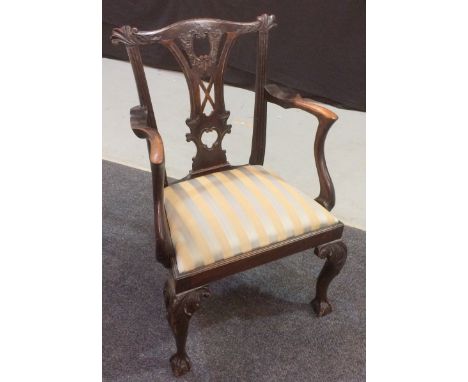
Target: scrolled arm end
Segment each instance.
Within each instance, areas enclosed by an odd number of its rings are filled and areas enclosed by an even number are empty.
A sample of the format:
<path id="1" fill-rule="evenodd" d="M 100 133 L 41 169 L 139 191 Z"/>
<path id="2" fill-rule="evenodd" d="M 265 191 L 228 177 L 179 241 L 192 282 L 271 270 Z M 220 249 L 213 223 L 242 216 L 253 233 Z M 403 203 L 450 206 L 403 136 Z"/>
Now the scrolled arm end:
<path id="1" fill-rule="evenodd" d="M 155 165 L 161 165 L 164 161 L 164 148 L 161 136 L 155 129 L 149 127 L 148 122 L 148 115 L 147 108 L 143 106 L 134 106 L 130 111 L 130 117 L 131 127 L 136 136 L 140 138 L 145 139 L 149 142 L 150 148 L 150 162 Z"/>

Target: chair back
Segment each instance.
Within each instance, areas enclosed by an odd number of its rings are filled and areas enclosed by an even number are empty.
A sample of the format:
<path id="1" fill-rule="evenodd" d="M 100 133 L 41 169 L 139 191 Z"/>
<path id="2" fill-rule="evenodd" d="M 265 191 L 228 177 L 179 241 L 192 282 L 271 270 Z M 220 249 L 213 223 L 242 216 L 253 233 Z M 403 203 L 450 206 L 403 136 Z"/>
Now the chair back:
<path id="1" fill-rule="evenodd" d="M 125 26 L 114 29 L 111 38 L 114 44 L 125 44 L 134 73 L 141 106 L 146 107 L 148 114 L 148 125 L 157 130 L 153 107 L 151 101 L 140 52 L 140 46 L 158 43 L 164 46 L 173 54 L 185 76 L 190 96 L 190 117 L 185 121 L 191 131 L 186 136 L 187 141 L 192 141 L 196 146 L 196 154 L 193 158 L 192 168 L 189 177 L 230 166 L 222 146 L 222 141 L 226 133 L 230 133 L 231 127 L 227 122 L 229 114 L 225 107 L 223 90 L 224 84 L 223 76 L 230 50 L 239 36 L 248 33 L 258 32 L 257 66 L 256 70 L 254 122 L 251 156 L 249 162 L 253 164 L 263 164 L 265 149 L 266 127 L 266 103 L 264 89 L 266 78 L 266 60 L 268 41 L 268 32 L 274 25 L 274 16 L 263 14 L 255 22 L 244 23 L 213 19 L 194 19 L 178 22 L 159 30 L 151 31 L 140 31 L 136 28 Z M 214 132 L 216 136 L 212 144 L 207 143 L 204 134 Z"/>

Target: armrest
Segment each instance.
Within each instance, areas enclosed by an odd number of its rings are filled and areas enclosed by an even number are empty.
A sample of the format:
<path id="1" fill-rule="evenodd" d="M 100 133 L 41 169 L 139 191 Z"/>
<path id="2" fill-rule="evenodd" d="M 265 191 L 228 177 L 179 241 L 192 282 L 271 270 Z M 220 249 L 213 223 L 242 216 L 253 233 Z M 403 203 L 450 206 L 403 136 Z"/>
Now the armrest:
<path id="1" fill-rule="evenodd" d="M 281 87 L 275 84 L 270 84 L 265 86 L 267 101 L 280 105 L 284 108 L 296 108 L 301 109 L 310 113 L 317 117 L 319 120 L 323 119 L 335 121 L 339 118 L 335 113 L 328 109 L 313 102 L 312 100 L 303 98 L 297 93 L 287 88 Z"/>
<path id="2" fill-rule="evenodd" d="M 156 165 L 160 165 L 164 163 L 164 148 L 162 140 L 160 134 L 154 129 L 149 127 L 148 122 L 148 113 L 146 107 L 140 106 L 134 106 L 130 111 L 130 115 L 131 127 L 133 131 L 137 137 L 147 139 L 149 146 L 149 158 L 151 163 Z"/>
<path id="3" fill-rule="evenodd" d="M 287 88 L 280 87 L 274 84 L 265 85 L 266 100 L 276 104 L 285 108 L 297 108 L 305 111 L 315 116 L 319 122 L 315 138 L 314 147 L 314 155 L 320 186 L 320 194 L 315 200 L 328 210 L 332 210 L 335 204 L 335 195 L 334 186 L 327 167 L 324 152 L 324 147 L 327 134 L 329 129 L 338 118 L 336 114 L 322 106 L 316 104 L 310 100 L 302 98 L 300 95 Z"/>
<path id="4" fill-rule="evenodd" d="M 130 111 L 130 116 L 131 128 L 137 137 L 146 139 L 148 143 L 149 155 L 151 166 L 153 189 L 154 215 L 155 223 L 156 249 L 156 256 L 158 261 L 168 268 L 170 267 L 174 252 L 164 205 L 164 196 L 165 178 L 164 149 L 162 139 L 157 130 L 149 127 L 148 122 L 148 115 L 147 108 L 143 106 L 135 106 Z"/>

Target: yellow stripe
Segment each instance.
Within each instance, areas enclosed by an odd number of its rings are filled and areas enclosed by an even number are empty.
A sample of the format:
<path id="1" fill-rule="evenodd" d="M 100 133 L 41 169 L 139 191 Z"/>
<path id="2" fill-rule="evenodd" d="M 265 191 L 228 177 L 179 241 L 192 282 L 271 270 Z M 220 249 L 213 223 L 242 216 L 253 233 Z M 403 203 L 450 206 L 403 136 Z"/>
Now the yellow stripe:
<path id="1" fill-rule="evenodd" d="M 227 218 L 229 222 L 233 227 L 238 237 L 242 252 L 246 252 L 252 250 L 252 244 L 239 219 L 239 217 L 232 206 L 225 197 L 219 190 L 216 185 L 212 183 L 208 177 L 202 177 L 195 178 L 203 185 L 205 189 L 211 196 L 219 205 L 222 212 L 225 213 Z"/>
<path id="2" fill-rule="evenodd" d="M 221 227 L 220 223 L 214 214 L 210 213 L 211 211 L 211 207 L 205 201 L 202 196 L 190 182 L 183 182 L 179 185 L 190 195 L 197 195 L 196 199 L 194 198 L 194 203 L 199 211 L 203 216 L 206 222 L 208 223 L 216 237 L 218 238 L 222 247 L 222 254 L 225 259 L 233 255 L 231 246 L 227 239 L 225 234 Z"/>
<path id="3" fill-rule="evenodd" d="M 187 247 L 188 243 L 185 241 L 191 239 L 191 235 L 189 238 L 185 239 L 183 234 L 181 232 L 180 226 L 182 223 L 182 219 L 180 219 L 177 212 L 171 204 L 170 214 L 167 212 L 168 221 L 173 244 L 174 242 L 175 249 L 178 268 L 180 272 L 183 272 L 183 269 L 194 269 L 196 265 L 191 256 L 186 255 L 186 253 L 189 253 Z M 166 206 L 171 203 L 167 203 L 167 194 L 166 197 Z M 170 193 L 174 191 L 167 189 Z M 177 215 L 177 216 L 173 217 L 172 214 Z"/>
<path id="4" fill-rule="evenodd" d="M 322 224 L 319 219 L 318 213 L 311 204 L 311 203 L 306 200 L 295 188 L 285 182 L 281 179 L 278 179 L 282 184 L 291 194 L 296 200 L 302 206 L 309 216 L 309 218 L 311 221 L 311 229 L 314 230 L 322 228 Z M 329 214 L 324 214 L 329 221 Z M 312 202 L 316 203 L 315 201 Z"/>
<path id="5" fill-rule="evenodd" d="M 214 262 L 221 256 L 225 258 L 235 256 L 234 249 L 245 253 L 255 248 L 265 246 L 277 241 L 285 240 L 291 235 L 297 236 L 336 223 L 337 219 L 318 203 L 277 176 L 268 172 L 262 166 L 246 166 L 241 169 L 231 170 L 225 173 L 219 172 L 197 178 L 196 184 L 189 181 L 178 183 L 178 191 L 166 187 L 165 194 L 169 223 L 176 251 L 177 265 L 179 272 L 183 273 Z M 250 226 L 242 222 L 243 215 L 249 219 Z M 216 210 L 212 209 L 212 203 L 216 204 Z M 292 231 L 290 230 L 288 217 L 292 225 Z M 210 240 L 216 240 L 216 245 L 210 242 Z M 211 253 L 218 250 L 223 253 Z M 222 183 L 222 189 L 217 183 Z M 261 208 L 261 213 L 256 208 Z M 190 196 L 190 202 L 186 197 Z M 267 231 L 272 237 L 268 236 Z"/>
<path id="6" fill-rule="evenodd" d="M 274 177 L 283 184 L 286 188 L 295 193 L 298 198 L 302 199 L 306 203 L 311 204 L 315 207 L 313 210 L 315 215 L 322 213 L 325 217 L 327 221 L 330 225 L 337 223 L 338 220 L 327 210 L 321 205 L 317 202 L 286 182 L 279 175 L 275 173 L 271 173 L 267 171 L 262 167 L 259 170 L 259 166 L 255 166 L 258 173 L 262 173 L 265 176 L 270 176 Z M 254 166 L 246 166 L 246 168 L 250 168 Z"/>
<path id="7" fill-rule="evenodd" d="M 277 188 L 270 179 L 259 171 L 254 171 L 246 165 L 245 169 L 250 172 L 256 175 L 257 179 L 265 185 L 271 193 L 273 193 L 278 202 L 281 202 L 282 206 L 286 211 L 289 217 L 293 223 L 293 227 L 295 235 L 300 235 L 305 232 L 305 228 L 301 222 L 294 207 L 290 203 L 280 190 L 277 189 Z"/>
<path id="8" fill-rule="evenodd" d="M 180 241 L 177 241 L 176 245 L 176 249 L 177 257 L 176 255 L 177 262 L 177 266 L 180 273 L 182 273 L 193 269 L 196 267 L 194 262 L 192 258 L 192 256 L 190 256 L 191 252 L 189 247 L 188 244 L 184 243 Z"/>
<path id="9" fill-rule="evenodd" d="M 256 214 L 252 213 L 252 209 L 246 201 L 243 195 L 234 183 L 221 172 L 211 174 L 224 184 L 222 186 L 226 187 L 240 205 L 255 227 L 257 233 L 259 237 L 260 246 L 265 246 L 271 243 L 262 224 L 260 220 Z"/>
<path id="10" fill-rule="evenodd" d="M 276 230 L 277 236 L 278 241 L 285 240 L 288 236 L 286 230 L 281 222 L 282 222 L 281 218 L 270 204 L 266 200 L 265 196 L 260 192 L 254 182 L 247 176 L 240 171 L 236 169 L 230 172 L 238 178 L 256 197 L 257 201 L 262 205 L 264 210 L 266 211 L 270 218 L 271 222 L 274 226 Z"/>
<path id="11" fill-rule="evenodd" d="M 192 238 L 198 247 L 198 251 L 192 250 L 192 254 L 195 253 L 199 253 L 202 257 L 204 261 L 204 264 L 209 264 L 214 262 L 214 258 L 208 245 L 205 240 L 203 233 L 198 224 L 190 213 L 189 213 L 187 208 L 178 208 L 174 207 L 178 204 L 181 206 L 184 205 L 184 201 L 172 190 L 170 188 L 166 188 L 165 199 L 171 204 L 173 209 L 178 213 L 179 217 L 188 231 L 189 231 Z M 190 254 L 186 255 L 190 257 Z"/>

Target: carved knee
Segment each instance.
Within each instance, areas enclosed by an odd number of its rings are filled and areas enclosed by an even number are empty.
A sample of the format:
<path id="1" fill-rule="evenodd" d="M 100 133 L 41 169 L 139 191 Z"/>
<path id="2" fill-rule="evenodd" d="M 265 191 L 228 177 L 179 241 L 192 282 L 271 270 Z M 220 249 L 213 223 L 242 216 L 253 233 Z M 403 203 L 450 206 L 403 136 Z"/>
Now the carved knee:
<path id="1" fill-rule="evenodd" d="M 176 342 L 177 351 L 170 359 L 172 369 L 175 376 L 179 376 L 188 372 L 191 367 L 190 360 L 186 352 L 186 342 L 188 331 L 189 321 L 193 314 L 200 307 L 201 299 L 211 296 L 207 286 L 203 287 L 177 295 L 175 292 L 174 281 L 171 277 L 166 283 L 164 290 L 164 296 L 167 313 L 167 319 L 175 338 Z"/>
<path id="2" fill-rule="evenodd" d="M 316 314 L 320 317 L 331 313 L 332 307 L 328 300 L 327 293 L 329 285 L 334 278 L 338 275 L 346 262 L 347 254 L 347 246 L 341 241 L 336 241 L 316 248 L 314 252 L 319 258 L 326 259 L 326 261 L 318 277 L 316 288 L 316 295 L 311 304 Z"/>

